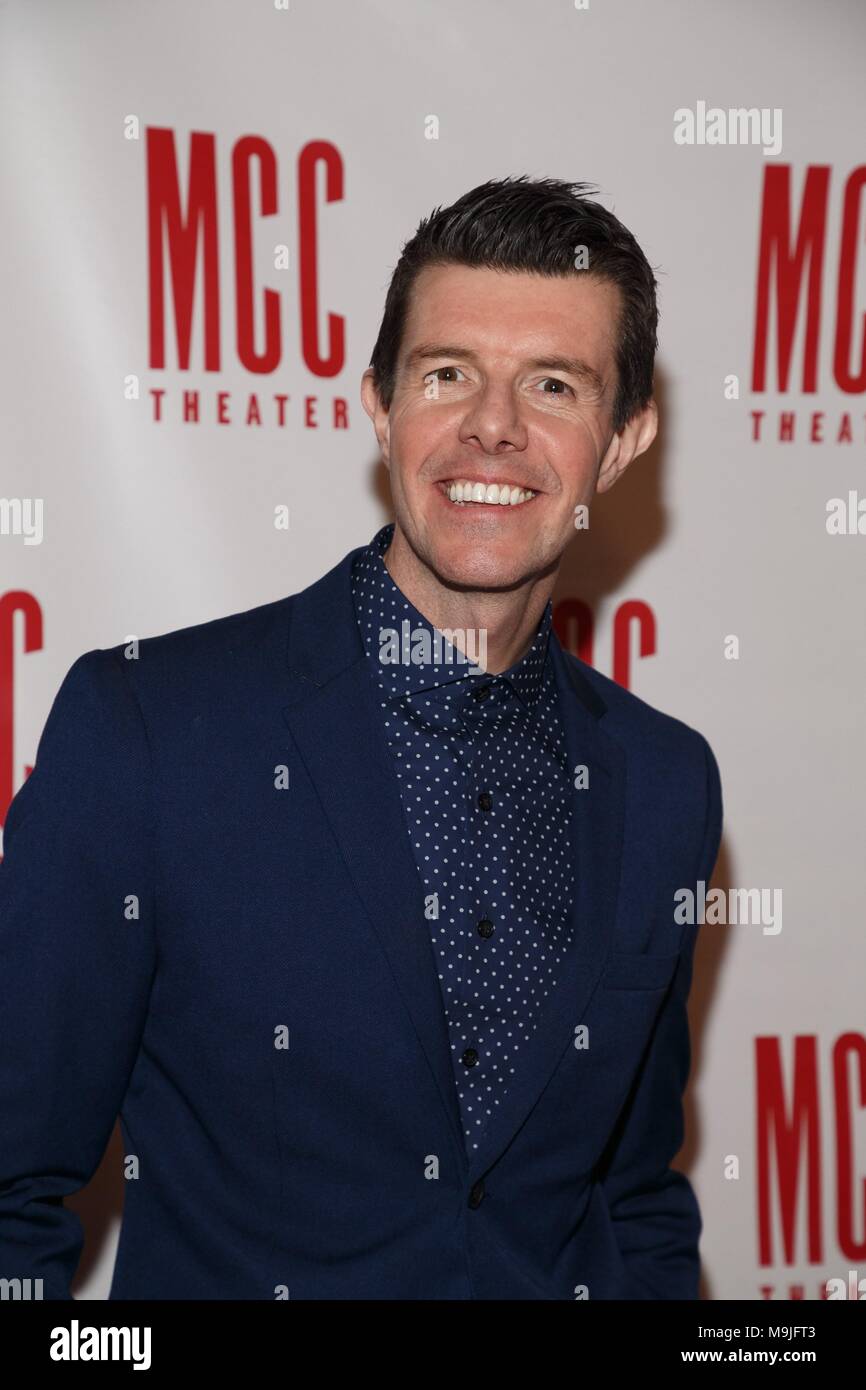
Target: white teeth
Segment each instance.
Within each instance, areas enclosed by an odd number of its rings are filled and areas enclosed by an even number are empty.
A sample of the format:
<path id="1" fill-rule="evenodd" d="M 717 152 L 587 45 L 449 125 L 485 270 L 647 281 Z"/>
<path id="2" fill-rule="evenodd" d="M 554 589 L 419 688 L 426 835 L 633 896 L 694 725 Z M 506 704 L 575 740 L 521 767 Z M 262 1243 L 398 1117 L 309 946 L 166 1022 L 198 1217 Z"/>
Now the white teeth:
<path id="1" fill-rule="evenodd" d="M 445 483 L 450 501 L 458 503 L 476 503 L 494 505 L 517 505 L 531 499 L 535 494 L 532 490 L 520 488 L 512 485 L 491 483 L 486 485 L 480 482 L 473 482 L 465 480 L 453 480 Z"/>

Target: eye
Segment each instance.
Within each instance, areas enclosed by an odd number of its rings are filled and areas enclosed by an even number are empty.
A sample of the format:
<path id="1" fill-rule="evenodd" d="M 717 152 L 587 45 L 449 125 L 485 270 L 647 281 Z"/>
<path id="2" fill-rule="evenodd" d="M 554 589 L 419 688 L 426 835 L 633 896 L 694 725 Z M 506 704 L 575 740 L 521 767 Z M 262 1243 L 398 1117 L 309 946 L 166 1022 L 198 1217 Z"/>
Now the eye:
<path id="1" fill-rule="evenodd" d="M 431 378 L 435 378 L 441 381 L 440 373 L 445 372 L 461 372 L 461 369 L 454 366 L 444 366 L 427 373 L 423 379 L 423 384 L 427 384 Z M 442 384 L 450 384 L 446 382 Z"/>
<path id="2" fill-rule="evenodd" d="M 545 378 L 541 381 L 553 383 L 556 386 L 563 388 L 563 391 L 569 392 L 570 394 L 574 395 L 573 388 L 559 379 L 553 378 Z M 545 394 L 561 394 L 561 392 L 542 392 Z"/>

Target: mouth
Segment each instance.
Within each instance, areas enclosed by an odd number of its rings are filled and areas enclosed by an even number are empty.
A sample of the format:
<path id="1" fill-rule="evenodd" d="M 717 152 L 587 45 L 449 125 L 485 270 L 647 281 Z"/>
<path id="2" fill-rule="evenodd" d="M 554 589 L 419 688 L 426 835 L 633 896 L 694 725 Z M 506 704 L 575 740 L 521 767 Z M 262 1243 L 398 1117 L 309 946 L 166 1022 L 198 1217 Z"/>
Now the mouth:
<path id="1" fill-rule="evenodd" d="M 538 495 L 535 491 L 523 488 L 506 480 L 500 483 L 475 481 L 463 479 L 440 480 L 437 485 L 444 496 L 455 506 L 482 506 L 514 509 L 528 504 Z"/>

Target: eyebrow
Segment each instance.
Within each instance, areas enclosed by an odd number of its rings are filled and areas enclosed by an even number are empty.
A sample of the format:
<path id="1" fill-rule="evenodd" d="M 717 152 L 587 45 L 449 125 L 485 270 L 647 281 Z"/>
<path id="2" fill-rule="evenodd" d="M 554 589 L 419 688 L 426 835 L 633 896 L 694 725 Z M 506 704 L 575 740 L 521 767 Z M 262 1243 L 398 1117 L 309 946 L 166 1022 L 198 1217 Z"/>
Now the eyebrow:
<path id="1" fill-rule="evenodd" d="M 600 395 L 604 392 L 605 384 L 599 372 L 581 359 L 565 356 L 548 356 L 534 359 L 525 364 L 531 369 L 556 372 L 572 376 Z M 478 363 L 479 357 L 473 350 L 458 345 L 423 343 L 414 348 L 405 358 L 404 369 L 409 370 L 426 361 L 444 358 L 453 358 Z"/>

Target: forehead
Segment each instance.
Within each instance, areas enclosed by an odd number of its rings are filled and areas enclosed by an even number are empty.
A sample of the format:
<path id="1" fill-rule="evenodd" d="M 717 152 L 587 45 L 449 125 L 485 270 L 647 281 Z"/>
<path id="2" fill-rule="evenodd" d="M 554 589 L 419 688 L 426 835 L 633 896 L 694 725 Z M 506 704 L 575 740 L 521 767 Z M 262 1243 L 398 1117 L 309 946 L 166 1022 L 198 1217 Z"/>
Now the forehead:
<path id="1" fill-rule="evenodd" d="M 618 286 L 581 271 L 566 277 L 459 265 L 429 266 L 420 272 L 413 286 L 401 348 L 402 358 L 418 343 L 435 341 L 460 344 L 482 354 L 511 359 L 557 353 L 572 354 L 576 352 L 602 372 L 613 359 L 621 300 Z"/>

